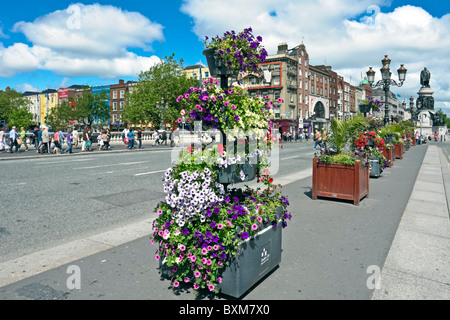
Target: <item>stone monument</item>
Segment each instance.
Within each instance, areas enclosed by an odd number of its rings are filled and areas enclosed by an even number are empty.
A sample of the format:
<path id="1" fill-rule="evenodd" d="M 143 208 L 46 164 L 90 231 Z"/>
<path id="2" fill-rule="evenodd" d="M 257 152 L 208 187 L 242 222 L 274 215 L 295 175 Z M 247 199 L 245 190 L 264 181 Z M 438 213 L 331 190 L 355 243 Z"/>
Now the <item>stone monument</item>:
<path id="1" fill-rule="evenodd" d="M 433 131 L 433 121 L 435 112 L 434 109 L 434 104 L 433 91 L 430 86 L 431 72 L 425 67 L 421 72 L 420 77 L 420 81 L 421 87 L 418 93 L 419 96 L 416 102 L 417 110 L 417 123 L 420 129 L 424 136 L 427 134 L 432 135 Z"/>

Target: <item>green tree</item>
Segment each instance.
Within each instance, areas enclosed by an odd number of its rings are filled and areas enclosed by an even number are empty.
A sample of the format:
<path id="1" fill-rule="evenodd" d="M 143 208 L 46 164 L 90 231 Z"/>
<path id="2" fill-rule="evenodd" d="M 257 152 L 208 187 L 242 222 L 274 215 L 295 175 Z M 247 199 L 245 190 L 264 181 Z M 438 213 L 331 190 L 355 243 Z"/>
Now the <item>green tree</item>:
<path id="1" fill-rule="evenodd" d="M 63 101 L 61 104 L 51 108 L 48 116 L 46 120 L 47 123 L 51 124 L 53 128 L 60 127 L 67 127 L 69 119 L 73 118 L 73 113 L 72 106 L 67 101 Z"/>
<path id="2" fill-rule="evenodd" d="M 15 126 L 18 128 L 24 127 L 27 130 L 30 126 L 32 124 L 33 118 L 33 114 L 29 112 L 27 108 L 25 107 L 20 107 L 22 108 L 15 109 L 10 115 L 9 125 L 10 127 Z"/>
<path id="3" fill-rule="evenodd" d="M 165 102 L 169 104 L 169 108 L 164 114 L 164 120 L 171 121 L 176 121 L 180 116 L 181 107 L 176 101 L 179 95 L 183 94 L 188 91 L 190 87 L 198 86 L 198 80 L 192 79 L 188 79 L 185 75 L 180 73 L 183 68 L 183 59 L 175 61 L 175 53 L 170 56 L 165 58 L 159 63 L 153 66 L 147 71 L 140 73 L 138 82 L 132 93 L 128 95 L 128 103 L 126 109 L 123 114 L 123 118 L 129 122 L 145 122 L 152 121 L 159 124 L 161 120 L 161 112 L 157 109 L 156 105 L 163 98 Z"/>
<path id="4" fill-rule="evenodd" d="M 102 123 L 107 123 L 109 116 L 109 106 L 107 102 L 108 97 L 106 92 L 102 92 L 98 94 L 92 94 L 92 89 L 86 86 L 83 91 L 81 96 L 77 97 L 75 104 L 75 109 L 72 114 L 73 119 L 85 124 L 91 126 L 94 120 L 98 120 Z"/>
<path id="5" fill-rule="evenodd" d="M 28 112 L 29 100 L 23 97 L 22 94 L 14 90 L 8 89 L 4 91 L 0 90 L 0 122 L 4 122 L 10 127 L 19 125 L 12 123 L 20 122 L 24 121 L 24 127 L 28 127 L 31 123 L 32 117 L 31 113 Z M 31 115 L 30 124 L 24 120 L 27 118 L 27 113 Z"/>

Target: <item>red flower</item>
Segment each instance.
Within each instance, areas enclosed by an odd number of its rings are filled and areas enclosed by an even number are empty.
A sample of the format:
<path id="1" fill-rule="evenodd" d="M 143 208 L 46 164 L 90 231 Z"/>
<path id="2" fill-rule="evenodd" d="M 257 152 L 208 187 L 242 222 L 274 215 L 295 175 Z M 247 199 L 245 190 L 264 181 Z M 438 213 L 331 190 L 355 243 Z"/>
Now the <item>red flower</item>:
<path id="1" fill-rule="evenodd" d="M 273 178 L 270 178 L 269 181 L 269 183 L 273 183 Z"/>

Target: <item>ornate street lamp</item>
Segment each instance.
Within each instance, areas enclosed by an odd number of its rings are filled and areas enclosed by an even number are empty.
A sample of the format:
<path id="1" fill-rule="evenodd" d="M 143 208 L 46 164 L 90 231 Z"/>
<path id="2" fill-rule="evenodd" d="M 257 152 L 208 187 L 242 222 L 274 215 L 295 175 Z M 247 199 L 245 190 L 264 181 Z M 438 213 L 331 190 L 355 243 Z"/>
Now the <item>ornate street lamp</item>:
<path id="1" fill-rule="evenodd" d="M 161 121 L 160 128 L 163 130 L 165 130 L 164 125 L 164 112 L 168 110 L 169 106 L 169 104 L 168 102 L 164 103 L 164 98 L 161 98 L 161 102 L 157 102 L 156 104 L 156 108 L 161 112 Z"/>
<path id="2" fill-rule="evenodd" d="M 373 88 L 382 88 L 385 93 L 385 109 L 384 124 L 387 124 L 389 121 L 389 113 L 388 94 L 390 90 L 390 86 L 394 85 L 400 87 L 402 86 L 406 78 L 407 70 L 402 63 L 401 66 L 397 71 L 398 73 L 399 83 L 392 79 L 391 78 L 392 73 L 390 70 L 390 65 L 391 61 L 388 57 L 388 55 L 385 55 L 385 59 L 381 60 L 382 64 L 382 68 L 380 70 L 382 77 L 383 78 L 374 85 L 375 79 L 375 71 L 370 66 L 369 71 L 366 72 L 368 81 Z"/>

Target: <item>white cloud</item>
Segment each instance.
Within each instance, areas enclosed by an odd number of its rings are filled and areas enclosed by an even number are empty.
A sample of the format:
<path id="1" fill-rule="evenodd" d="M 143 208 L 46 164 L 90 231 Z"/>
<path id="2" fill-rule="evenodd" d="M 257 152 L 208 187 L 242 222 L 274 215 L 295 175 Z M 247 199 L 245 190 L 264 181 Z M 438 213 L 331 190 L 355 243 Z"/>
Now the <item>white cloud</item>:
<path id="1" fill-rule="evenodd" d="M 380 77 L 381 60 L 387 53 L 392 60 L 391 68 L 395 79 L 397 68 L 403 63 L 408 70 L 406 82 L 402 88 L 392 88 L 393 91 L 407 97 L 411 96 L 416 97 L 420 87 L 419 76 L 421 70 L 426 66 L 432 73 L 431 86 L 435 92 L 436 108 L 449 106 L 442 101 L 450 101 L 450 79 L 447 75 L 450 70 L 450 13 L 437 19 L 421 8 L 408 5 L 396 8 L 389 8 L 391 1 L 379 0 L 322 0 L 318 1 L 306 0 L 281 0 L 276 2 L 265 0 L 230 0 L 225 2 L 217 0 L 184 0 L 182 11 L 193 17 L 194 23 L 193 31 L 203 40 L 205 35 L 210 38 L 222 34 L 227 30 L 240 30 L 251 26 L 254 34 L 263 36 L 263 44 L 270 54 L 276 53 L 279 42 L 287 42 L 290 48 L 300 45 L 303 38 L 309 54 L 311 64 L 324 64 L 324 60 L 349 81 L 351 75 L 353 84 L 357 84 L 371 65 Z M 391 12 L 385 13 L 387 7 Z"/>
<path id="2" fill-rule="evenodd" d="M 25 83 L 21 84 L 17 84 L 16 87 L 20 92 L 27 92 L 25 91 L 34 92 L 38 92 L 39 90 L 31 84 Z"/>
<path id="3" fill-rule="evenodd" d="M 39 70 L 48 70 L 64 76 L 94 75 L 106 78 L 114 78 L 120 76 L 135 76 L 146 68 L 160 61 L 156 56 L 148 57 L 138 56 L 128 50 L 132 48 L 139 48 L 147 51 L 151 50 L 151 42 L 164 39 L 162 25 L 152 22 L 138 12 L 130 12 L 111 6 L 74 4 L 70 6 L 65 10 L 59 10 L 40 17 L 32 22 L 18 22 L 14 25 L 13 32 L 23 32 L 32 45 L 17 43 L 9 47 L 0 46 L 0 77 L 10 77 L 17 73 Z"/>

